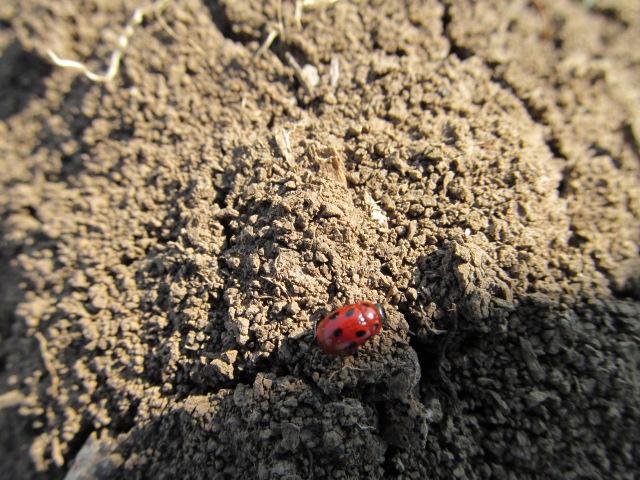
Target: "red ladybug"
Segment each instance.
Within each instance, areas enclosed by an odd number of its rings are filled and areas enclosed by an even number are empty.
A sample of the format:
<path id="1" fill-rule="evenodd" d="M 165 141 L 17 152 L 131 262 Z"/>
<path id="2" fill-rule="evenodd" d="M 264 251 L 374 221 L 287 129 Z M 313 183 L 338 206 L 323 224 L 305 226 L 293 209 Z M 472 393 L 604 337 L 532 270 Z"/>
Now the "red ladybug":
<path id="1" fill-rule="evenodd" d="M 362 345 L 373 336 L 381 332 L 383 324 L 386 320 L 386 313 L 381 305 L 365 301 L 354 304 L 344 306 L 332 312 L 319 322 L 316 333 L 317 340 L 320 346 L 326 353 L 334 355 L 346 355 L 354 353 L 357 348 Z"/>

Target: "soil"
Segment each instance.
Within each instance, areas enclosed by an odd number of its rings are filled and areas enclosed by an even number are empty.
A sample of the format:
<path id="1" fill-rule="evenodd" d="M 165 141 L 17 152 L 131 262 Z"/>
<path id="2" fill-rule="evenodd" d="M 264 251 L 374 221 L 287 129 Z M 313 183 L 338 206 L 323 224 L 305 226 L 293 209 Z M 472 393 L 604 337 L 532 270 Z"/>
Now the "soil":
<path id="1" fill-rule="evenodd" d="M 110 83 L 94 83 L 75 70 L 52 65 L 47 50 L 103 71 L 136 2 L 9 0 L 0 5 L 1 296 L 0 323 L 0 470 L 9 478 L 252 478 L 633 479 L 640 473 L 640 49 L 640 11 L 636 0 L 470 2 L 461 0 L 337 1 L 305 8 L 298 24 L 293 2 L 245 0 L 168 2 L 148 13 L 132 34 L 118 72 Z M 384 303 L 389 319 L 386 329 L 351 357 L 329 358 L 314 343 L 314 326 L 330 309 L 363 299 Z"/>

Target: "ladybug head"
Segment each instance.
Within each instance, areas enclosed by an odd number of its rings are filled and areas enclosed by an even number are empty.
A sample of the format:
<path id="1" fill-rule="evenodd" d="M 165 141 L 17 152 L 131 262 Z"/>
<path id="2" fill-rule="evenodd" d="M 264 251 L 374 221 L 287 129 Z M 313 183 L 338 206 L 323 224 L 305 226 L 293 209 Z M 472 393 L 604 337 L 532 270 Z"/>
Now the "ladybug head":
<path id="1" fill-rule="evenodd" d="M 381 318 L 382 323 L 386 328 L 387 322 L 387 316 L 382 304 L 378 303 L 376 304 L 376 308 Z"/>

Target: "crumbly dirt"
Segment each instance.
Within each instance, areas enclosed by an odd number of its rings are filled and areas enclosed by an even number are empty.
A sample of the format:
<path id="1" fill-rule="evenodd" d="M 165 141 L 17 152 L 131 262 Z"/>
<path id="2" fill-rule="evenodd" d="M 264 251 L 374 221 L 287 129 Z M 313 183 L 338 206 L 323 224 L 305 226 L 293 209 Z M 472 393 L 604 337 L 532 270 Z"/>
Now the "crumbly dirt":
<path id="1" fill-rule="evenodd" d="M 640 49 L 640 11 L 636 1 L 336 1 L 304 9 L 299 25 L 292 0 L 170 1 L 136 27 L 115 80 L 101 85 L 50 63 L 47 49 L 102 70 L 136 2 L 10 0 L 0 5 L 0 206 L 2 242 L 0 252 L 0 470 L 12 478 L 103 478 L 414 479 L 638 478 L 640 449 Z M 329 358 L 314 343 L 314 324 L 334 307 L 364 299 L 384 303 L 389 319 L 387 328 L 352 357 Z"/>

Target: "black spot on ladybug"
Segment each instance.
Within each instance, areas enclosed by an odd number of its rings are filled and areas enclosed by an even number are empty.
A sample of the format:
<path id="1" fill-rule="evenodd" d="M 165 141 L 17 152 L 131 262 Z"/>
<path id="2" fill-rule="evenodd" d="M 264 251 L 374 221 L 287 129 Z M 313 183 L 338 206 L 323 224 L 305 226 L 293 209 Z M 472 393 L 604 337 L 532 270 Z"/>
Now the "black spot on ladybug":
<path id="1" fill-rule="evenodd" d="M 342 335 L 343 331 L 343 330 L 339 328 L 335 330 L 333 334 L 336 337 L 338 337 Z"/>
<path id="2" fill-rule="evenodd" d="M 357 332 L 356 330 L 356 336 L 359 337 L 364 337 L 362 336 L 366 335 L 366 331 L 362 330 L 358 330 Z"/>
<path id="3" fill-rule="evenodd" d="M 339 316 L 339 312 L 334 312 L 329 318 L 330 320 L 334 320 Z"/>
<path id="4" fill-rule="evenodd" d="M 345 314 L 346 317 L 350 317 L 354 315 L 355 311 L 355 309 L 354 308 L 350 308 Z"/>
<path id="5" fill-rule="evenodd" d="M 379 323 L 375 323 L 374 325 L 374 329 L 375 327 L 376 329 L 379 327 Z"/>
<path id="6" fill-rule="evenodd" d="M 350 350 L 356 349 L 358 345 L 357 342 L 351 342 L 347 348 Z"/>

